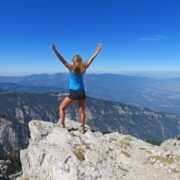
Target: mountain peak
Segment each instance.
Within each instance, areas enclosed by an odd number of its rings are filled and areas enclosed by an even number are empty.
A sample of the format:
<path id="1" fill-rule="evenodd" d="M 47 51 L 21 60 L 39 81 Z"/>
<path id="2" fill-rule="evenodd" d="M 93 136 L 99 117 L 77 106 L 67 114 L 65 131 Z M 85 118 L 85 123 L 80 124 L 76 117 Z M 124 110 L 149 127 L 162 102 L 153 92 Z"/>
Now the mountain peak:
<path id="1" fill-rule="evenodd" d="M 161 146 L 156 146 L 143 141 L 129 135 L 125 135 L 115 132 L 107 134 L 103 134 L 99 132 L 92 132 L 88 126 L 87 131 L 83 134 L 76 129 L 80 126 L 80 123 L 67 119 L 65 121 L 67 128 L 55 127 L 54 128 L 53 123 L 44 121 L 34 120 L 29 123 L 31 137 L 29 141 L 29 145 L 27 149 L 21 150 L 20 154 L 23 174 L 21 178 L 34 180 L 49 179 L 57 180 L 61 179 L 66 180 L 79 180 L 100 179 L 105 180 L 114 179 L 124 179 L 128 180 L 143 179 L 153 180 L 158 179 L 168 180 L 171 179 L 177 179 L 180 174 L 179 162 L 180 156 L 178 149 L 180 149 L 180 142 L 177 140 L 169 140 Z"/>

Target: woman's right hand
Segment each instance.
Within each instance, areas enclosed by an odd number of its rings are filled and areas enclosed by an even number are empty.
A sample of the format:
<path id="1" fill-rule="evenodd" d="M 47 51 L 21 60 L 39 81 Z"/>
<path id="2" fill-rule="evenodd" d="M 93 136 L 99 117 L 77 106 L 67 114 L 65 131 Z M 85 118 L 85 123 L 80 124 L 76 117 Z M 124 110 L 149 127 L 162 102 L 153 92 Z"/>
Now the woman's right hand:
<path id="1" fill-rule="evenodd" d="M 95 48 L 99 51 L 101 51 L 102 47 L 102 44 L 98 44 L 97 48 Z"/>
<path id="2" fill-rule="evenodd" d="M 56 50 L 55 44 L 53 43 L 52 45 L 52 49 L 55 50 Z"/>

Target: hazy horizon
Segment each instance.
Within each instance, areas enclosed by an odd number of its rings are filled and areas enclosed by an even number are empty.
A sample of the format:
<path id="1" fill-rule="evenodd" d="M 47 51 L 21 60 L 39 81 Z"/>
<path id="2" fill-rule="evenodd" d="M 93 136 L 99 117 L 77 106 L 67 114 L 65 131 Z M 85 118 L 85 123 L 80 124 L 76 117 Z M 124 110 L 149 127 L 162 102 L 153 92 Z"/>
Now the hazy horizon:
<path id="1" fill-rule="evenodd" d="M 129 76 L 144 77 L 156 79 L 167 79 L 180 78 L 180 71 L 175 71 L 177 72 L 171 71 L 120 71 L 122 72 L 118 71 L 87 71 L 86 74 L 110 74 L 125 75 Z M 11 73 L 0 73 L 0 76 L 3 77 L 20 77 L 34 75 L 47 74 L 51 75 L 59 73 L 67 73 L 68 75 L 68 70 L 64 71 L 54 72 L 38 72 L 20 73 L 13 74 Z"/>

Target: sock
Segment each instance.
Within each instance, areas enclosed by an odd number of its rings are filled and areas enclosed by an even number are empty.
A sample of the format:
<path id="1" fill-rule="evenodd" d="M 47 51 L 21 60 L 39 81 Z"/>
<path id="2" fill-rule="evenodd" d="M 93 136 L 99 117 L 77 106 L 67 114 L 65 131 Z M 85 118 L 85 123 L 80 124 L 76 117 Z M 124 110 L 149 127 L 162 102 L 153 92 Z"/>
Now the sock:
<path id="1" fill-rule="evenodd" d="M 59 119 L 59 123 L 60 121 L 63 125 L 64 123 L 63 121 L 63 124 L 60 118 Z"/>

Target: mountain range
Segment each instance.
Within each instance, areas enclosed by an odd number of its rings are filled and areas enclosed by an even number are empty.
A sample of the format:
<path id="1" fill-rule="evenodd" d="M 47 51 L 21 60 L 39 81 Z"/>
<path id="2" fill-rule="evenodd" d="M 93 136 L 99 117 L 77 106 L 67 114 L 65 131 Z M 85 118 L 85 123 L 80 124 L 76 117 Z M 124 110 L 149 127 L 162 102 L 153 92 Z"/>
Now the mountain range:
<path id="1" fill-rule="evenodd" d="M 102 99 L 111 101 L 122 102 L 126 104 L 147 107 L 153 110 L 163 112 L 180 114 L 180 78 L 168 79 L 155 79 L 142 77 L 121 75 L 119 74 L 86 74 L 84 78 L 84 82 L 87 95 L 98 99 Z M 0 89 L 8 91 L 25 92 L 41 93 L 50 92 L 57 92 L 64 91 L 68 89 L 68 73 L 58 73 L 56 74 L 41 74 L 18 77 L 0 77 Z"/>

